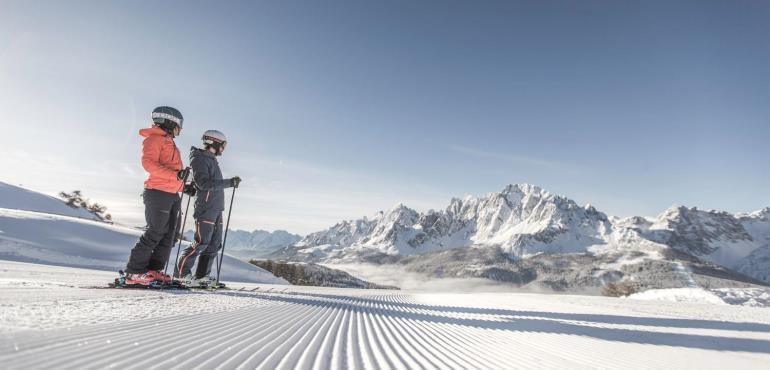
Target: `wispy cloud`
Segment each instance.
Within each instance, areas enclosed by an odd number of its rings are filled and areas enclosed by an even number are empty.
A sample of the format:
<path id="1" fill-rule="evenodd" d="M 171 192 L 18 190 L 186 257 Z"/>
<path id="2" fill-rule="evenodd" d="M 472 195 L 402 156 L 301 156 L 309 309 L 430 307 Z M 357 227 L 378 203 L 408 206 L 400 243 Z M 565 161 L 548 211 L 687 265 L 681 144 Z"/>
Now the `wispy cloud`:
<path id="1" fill-rule="evenodd" d="M 344 271 L 360 279 L 379 284 L 393 286 L 412 291 L 473 292 L 511 292 L 532 291 L 532 289 L 523 289 L 517 288 L 510 284 L 506 284 L 483 278 L 436 278 L 427 274 L 408 271 L 405 267 L 398 265 L 377 265 L 361 263 L 362 264 L 326 264 L 327 267 Z"/>
<path id="2" fill-rule="evenodd" d="M 555 168 L 564 168 L 568 165 L 562 163 L 529 156 L 525 156 L 494 152 L 460 145 L 450 145 L 449 149 L 457 153 L 480 159 L 490 159 L 518 165 Z"/>
<path id="3" fill-rule="evenodd" d="M 442 207 L 451 198 L 449 194 L 430 186 L 412 183 L 375 174 L 326 166 L 316 163 L 260 155 L 236 158 L 223 158 L 223 170 L 227 172 L 231 168 L 236 168 L 244 181 L 239 191 L 240 207 L 246 213 L 253 226 L 265 229 L 285 228 L 302 233 L 321 230 L 345 219 L 353 219 L 371 215 L 380 210 L 386 210 L 400 202 L 420 210 Z"/>

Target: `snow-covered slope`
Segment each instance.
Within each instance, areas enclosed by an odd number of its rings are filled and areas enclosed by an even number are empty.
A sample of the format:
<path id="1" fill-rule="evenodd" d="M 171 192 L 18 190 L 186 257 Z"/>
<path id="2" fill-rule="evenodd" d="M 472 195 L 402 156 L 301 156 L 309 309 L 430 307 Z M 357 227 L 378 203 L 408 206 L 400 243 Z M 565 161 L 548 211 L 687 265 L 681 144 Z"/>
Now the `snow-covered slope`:
<path id="1" fill-rule="evenodd" d="M 766 282 L 770 282 L 770 245 L 766 245 L 766 246 L 756 249 L 747 256 L 736 263 L 734 269 L 741 273 Z"/>
<path id="2" fill-rule="evenodd" d="M 31 262 L 63 266 L 72 266 L 117 271 L 124 268 L 130 251 L 141 232 L 130 228 L 77 218 L 26 211 L 0 209 L 0 259 Z M 271 274 L 250 264 L 226 255 L 223 263 L 221 279 L 225 280 L 270 283 L 278 283 L 283 282 Z M 172 253 L 172 265 L 176 247 Z"/>
<path id="3" fill-rule="evenodd" d="M 141 232 L 135 229 L 65 215 L 48 213 L 60 211 L 65 214 L 68 209 L 75 212 L 57 199 L 16 187 L 4 185 L 0 204 L 34 209 L 35 211 L 19 209 L 0 208 L 0 259 L 31 262 L 64 266 L 74 266 L 116 271 L 124 268 L 130 251 Z M 226 255 L 222 270 L 222 280 L 270 283 L 286 283 L 264 270 Z M 26 207 L 19 201 L 28 201 L 31 206 Z"/>
<path id="4" fill-rule="evenodd" d="M 73 208 L 66 205 L 62 200 L 3 182 L 0 182 L 0 208 L 15 209 L 32 211 L 53 214 L 91 219 L 96 219 L 94 215 L 81 208 Z"/>
<path id="5" fill-rule="evenodd" d="M 566 197 L 554 195 L 532 184 L 508 185 L 500 192 L 454 200 L 443 210 L 419 213 L 401 204 L 386 212 L 377 213 L 374 217 L 342 222 L 326 230 L 311 234 L 291 247 L 279 252 L 275 256 L 302 261 L 319 261 L 332 263 L 365 261 L 374 262 L 392 262 L 399 258 L 464 247 L 500 249 L 512 259 L 524 259 L 541 254 L 586 253 L 596 255 L 621 255 L 620 260 L 642 262 L 645 258 L 623 256 L 640 253 L 648 259 L 660 259 L 670 254 L 673 249 L 769 282 L 765 267 L 768 254 L 763 248 L 770 244 L 769 208 L 749 214 L 733 215 L 725 212 L 701 211 L 696 208 L 672 207 L 654 219 L 632 217 L 624 219 L 610 218 L 590 205 L 581 206 Z"/>
<path id="6" fill-rule="evenodd" d="M 282 287 L 234 283 L 232 287 L 246 290 L 210 292 L 172 292 L 102 289 L 89 289 L 83 285 L 104 280 L 106 272 L 6 262 L 0 261 L 0 361 L 5 369 L 144 369 L 151 368 L 174 369 L 559 369 L 765 369 L 770 367 L 770 309 L 701 303 L 650 301 L 580 296 L 503 293 L 420 293 L 405 291 L 378 291 L 290 286 Z"/>
<path id="7" fill-rule="evenodd" d="M 709 290 L 701 288 L 679 288 L 675 289 L 655 289 L 630 295 L 627 299 L 681 302 L 702 303 L 720 305 L 730 304 L 754 307 L 770 307 L 770 289 L 753 288 L 745 289 L 715 289 Z"/>

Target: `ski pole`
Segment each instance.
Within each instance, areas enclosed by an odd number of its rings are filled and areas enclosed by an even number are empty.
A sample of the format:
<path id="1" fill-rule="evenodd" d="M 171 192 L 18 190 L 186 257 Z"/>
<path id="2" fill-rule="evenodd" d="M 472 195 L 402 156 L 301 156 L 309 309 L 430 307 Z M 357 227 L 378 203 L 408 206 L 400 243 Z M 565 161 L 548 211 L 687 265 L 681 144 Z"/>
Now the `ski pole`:
<path id="1" fill-rule="evenodd" d="M 175 275 L 177 267 L 177 262 L 179 255 L 181 247 L 182 242 L 184 238 L 184 230 L 186 223 L 186 219 L 189 212 L 189 207 L 192 196 L 188 194 L 188 199 L 185 210 L 183 220 L 181 227 L 179 238 L 179 242 L 177 250 L 177 254 L 175 259 L 174 272 Z M 182 200 L 185 194 L 184 191 L 184 187 L 186 186 L 189 175 L 189 170 L 182 181 L 183 185 L 182 186 L 183 193 L 182 194 Z M 167 258 L 166 264 L 164 268 L 164 274 L 167 274 L 167 270 L 169 263 Z"/>
<path id="2" fill-rule="evenodd" d="M 180 253 L 182 241 L 184 240 L 184 230 L 186 223 L 186 219 L 189 212 L 189 207 L 192 196 L 188 195 L 188 198 L 185 210 L 181 229 L 175 261 L 173 273 L 175 274 L 178 266 L 178 261 Z M 168 262 L 167 260 L 166 266 L 168 266 Z M 168 273 L 165 271 L 164 269 L 164 273 Z"/>
<path id="3" fill-rule="evenodd" d="M 221 255 L 218 261 L 217 271 L 216 286 L 219 286 L 220 273 L 221 267 L 224 257 L 224 252 L 226 244 L 227 239 L 227 235 L 232 212 L 233 205 L 235 194 L 236 187 L 233 187 L 231 198 L 230 207 L 229 206 L 228 216 L 224 233 L 224 238 L 222 246 Z"/>
<path id="4" fill-rule="evenodd" d="M 217 272 L 219 272 L 219 253 L 218 253 L 216 254 L 215 255 L 215 263 L 217 267 Z"/>

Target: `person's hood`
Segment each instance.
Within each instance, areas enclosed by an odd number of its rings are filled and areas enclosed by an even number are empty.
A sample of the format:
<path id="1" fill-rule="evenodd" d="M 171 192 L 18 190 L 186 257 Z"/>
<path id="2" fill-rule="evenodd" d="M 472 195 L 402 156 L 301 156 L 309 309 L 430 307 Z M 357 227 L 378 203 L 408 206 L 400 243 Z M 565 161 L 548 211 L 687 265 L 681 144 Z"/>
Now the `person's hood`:
<path id="1" fill-rule="evenodd" d="M 139 130 L 139 134 L 144 137 L 155 136 L 167 136 L 168 134 L 164 130 L 159 127 L 155 126 L 153 126 L 153 127 L 141 129 Z"/>
<path id="2" fill-rule="evenodd" d="M 204 156 L 216 159 L 216 156 L 207 150 L 198 148 L 193 146 L 192 146 L 190 150 L 189 158 L 191 160 L 199 156 Z"/>

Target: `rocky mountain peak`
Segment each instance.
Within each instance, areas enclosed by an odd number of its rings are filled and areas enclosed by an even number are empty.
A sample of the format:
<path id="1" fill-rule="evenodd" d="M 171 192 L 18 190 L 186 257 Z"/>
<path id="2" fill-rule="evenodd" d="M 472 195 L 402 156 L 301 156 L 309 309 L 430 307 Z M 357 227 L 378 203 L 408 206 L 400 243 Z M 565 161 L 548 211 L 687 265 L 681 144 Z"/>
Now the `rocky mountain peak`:
<path id="1" fill-rule="evenodd" d="M 699 256 L 711 255 L 719 249 L 721 245 L 753 241 L 752 237 L 747 231 L 739 218 L 727 212 L 711 210 L 705 211 L 696 207 L 672 206 L 658 216 L 655 222 L 650 229 L 656 231 L 655 237 L 657 241 L 692 254 Z M 720 258 L 730 260 L 738 258 L 737 256 Z"/>
<path id="2" fill-rule="evenodd" d="M 548 193 L 541 188 L 541 187 L 534 185 L 526 183 L 522 183 L 518 184 L 510 184 L 505 187 L 500 193 L 506 195 L 513 194 L 526 195 Z"/>

